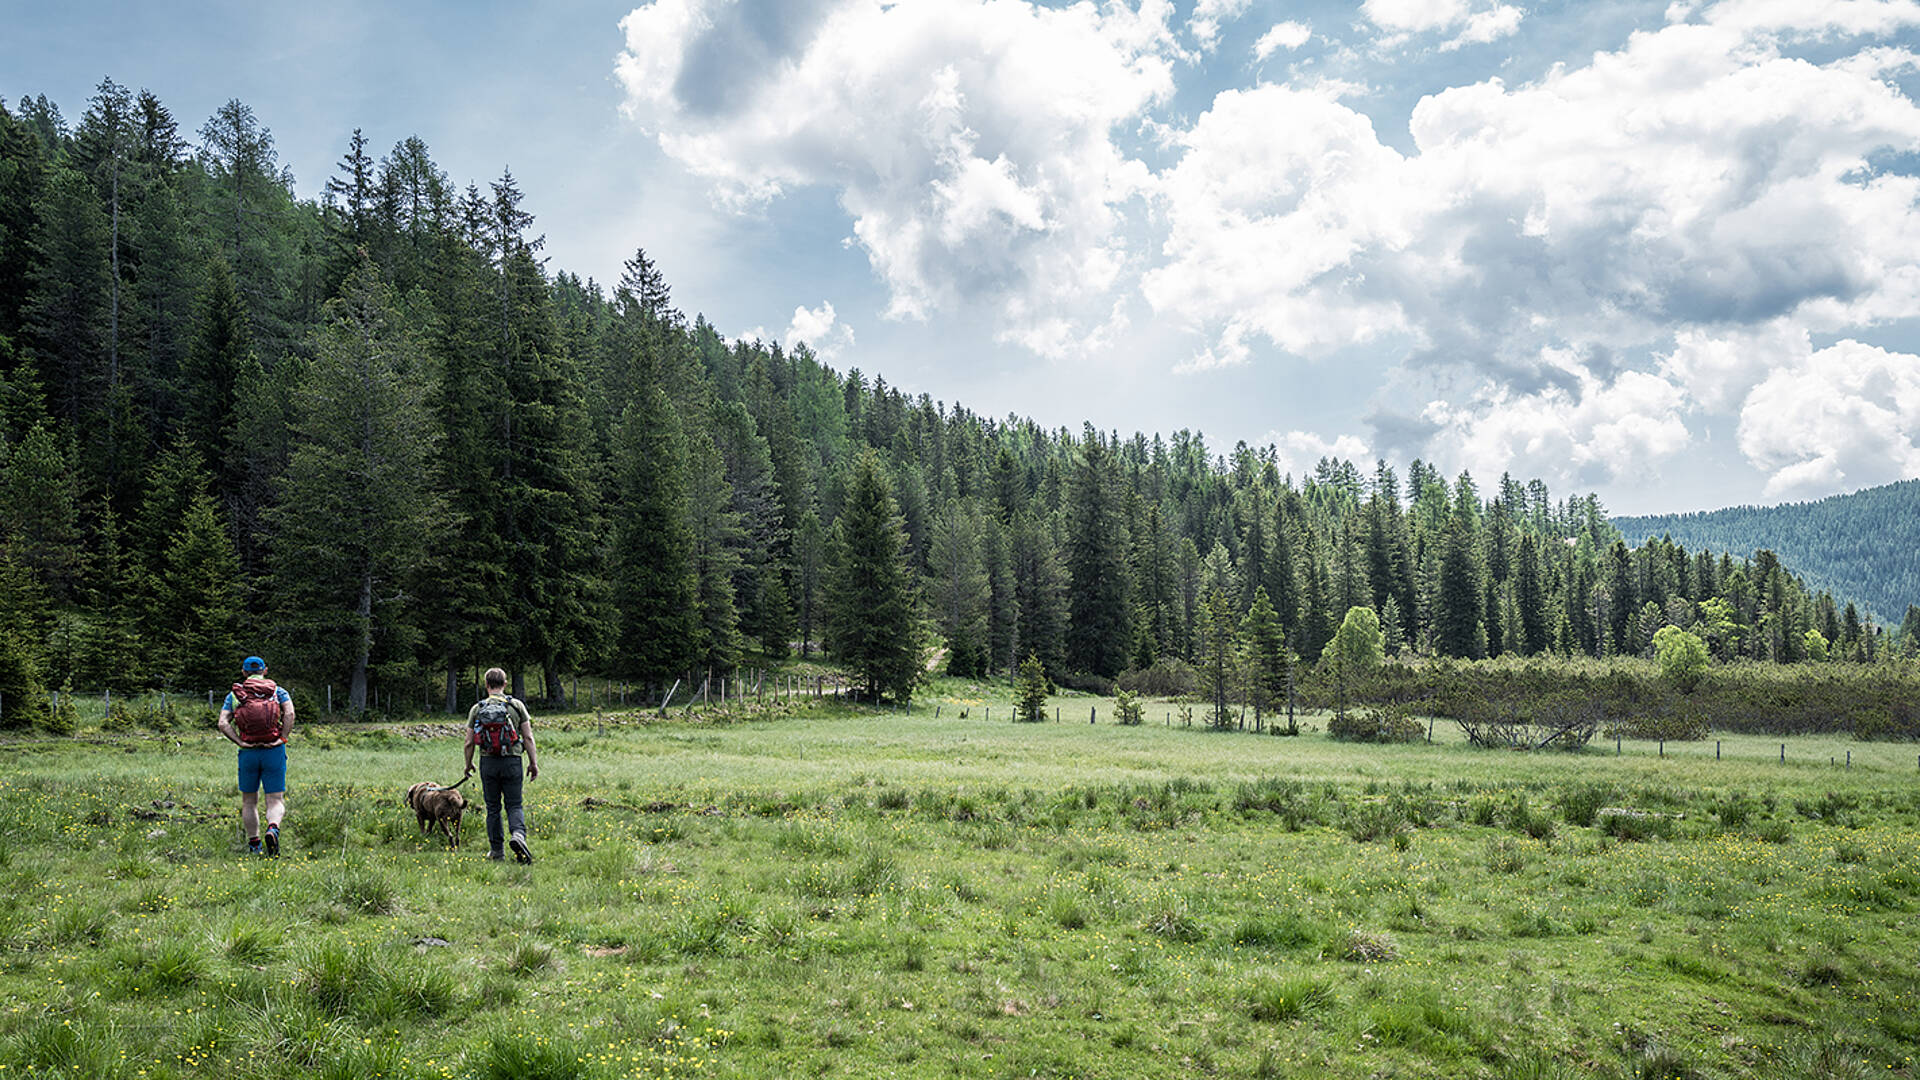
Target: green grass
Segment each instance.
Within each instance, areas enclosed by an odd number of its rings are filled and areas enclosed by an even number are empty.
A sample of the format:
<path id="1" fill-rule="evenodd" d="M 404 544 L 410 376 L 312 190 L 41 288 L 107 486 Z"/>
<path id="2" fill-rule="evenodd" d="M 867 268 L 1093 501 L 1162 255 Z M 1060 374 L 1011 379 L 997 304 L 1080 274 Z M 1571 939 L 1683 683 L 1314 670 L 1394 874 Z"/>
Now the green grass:
<path id="1" fill-rule="evenodd" d="M 12 742 L 0 792 L 9 810 L 0 882 L 0 1076 L 508 1077 L 819 1076 L 1722 1077 L 1914 1075 L 1920 932 L 1920 787 L 1910 746 L 1813 739 L 1738 739 L 1692 744 L 1533 755 L 1473 751 L 1436 724 L 1436 745 L 1352 746 L 1326 740 L 1319 716 L 1300 739 L 1169 727 L 1153 701 L 1140 728 L 1084 721 L 1101 699 L 1067 698 L 1060 723 L 1014 727 L 1004 688 L 943 681 L 907 715 L 797 715 L 747 723 L 676 711 L 670 723 L 539 717 L 543 775 L 527 787 L 536 866 L 488 863 L 473 819 L 464 852 L 418 835 L 399 798 L 409 783 L 458 777 L 459 742 L 358 726 L 309 726 L 293 746 L 285 857 L 273 862 L 241 855 L 230 747 L 204 732 Z"/>

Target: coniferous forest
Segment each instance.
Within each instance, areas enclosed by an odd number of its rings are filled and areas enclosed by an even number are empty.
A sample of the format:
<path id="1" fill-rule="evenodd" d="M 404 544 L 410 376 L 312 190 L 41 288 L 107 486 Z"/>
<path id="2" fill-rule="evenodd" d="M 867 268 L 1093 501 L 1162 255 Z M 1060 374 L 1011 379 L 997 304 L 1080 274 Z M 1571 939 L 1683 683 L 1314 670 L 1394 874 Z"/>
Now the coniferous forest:
<path id="1" fill-rule="evenodd" d="M 382 150 L 352 132 L 317 201 L 299 198 L 265 121 L 236 99 L 195 127 L 153 96 L 106 80 L 71 121 L 44 96 L 0 104 L 0 699 L 12 704 L 60 687 L 203 690 L 231 682 L 238 657 L 257 651 L 293 684 L 344 686 L 355 711 L 381 686 L 457 705 L 474 667 L 497 663 L 554 691 L 568 674 L 605 675 L 658 693 L 686 675 L 821 653 L 844 664 L 871 698 L 904 699 L 930 657 L 953 675 L 1012 675 L 1032 656 L 1057 683 L 1104 691 L 1124 675 L 1178 667 L 1204 674 L 1247 648 L 1317 664 L 1354 607 L 1372 608 L 1387 657 L 1650 656 L 1663 626 L 1689 629 L 1719 662 L 1865 664 L 1911 654 L 1920 642 L 1920 611 L 1888 629 L 1847 598 L 1811 589 L 1771 551 L 1688 550 L 1665 538 L 1630 547 L 1594 496 L 1553 496 L 1541 482 L 1324 460 L 1307 476 L 1282 475 L 1273 449 L 1211 447 L 1201 435 L 1055 429 L 902 392 L 878 373 L 829 370 L 803 344 L 732 340 L 676 307 L 667 271 L 637 248 L 617 283 L 588 281 L 543 259 L 535 206 L 510 175 L 463 185 L 444 174 L 418 138 Z"/>

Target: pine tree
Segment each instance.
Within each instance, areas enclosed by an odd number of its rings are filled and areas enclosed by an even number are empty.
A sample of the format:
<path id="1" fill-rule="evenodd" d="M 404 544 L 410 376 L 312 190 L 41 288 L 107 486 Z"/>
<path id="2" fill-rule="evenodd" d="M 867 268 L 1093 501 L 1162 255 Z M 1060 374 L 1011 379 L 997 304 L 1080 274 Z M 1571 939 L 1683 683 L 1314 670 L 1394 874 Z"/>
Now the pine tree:
<path id="1" fill-rule="evenodd" d="M 871 449 L 852 461 L 845 506 L 833 526 L 826 605 L 828 640 L 835 657 L 853 669 L 865 699 L 876 702 L 887 696 L 901 702 L 908 701 L 921 670 L 920 622 L 907 557 L 905 532 L 884 467 Z"/>
<path id="2" fill-rule="evenodd" d="M 183 407 L 181 433 L 193 441 L 204 463 L 213 471 L 218 491 L 230 505 L 241 484 L 242 468 L 235 437 L 240 406 L 239 389 L 258 365 L 252 351 L 252 336 L 246 312 L 227 264 L 217 258 L 208 264 L 205 282 L 197 300 L 194 330 L 183 361 L 181 392 Z"/>
<path id="3" fill-rule="evenodd" d="M 1103 435 L 1088 426 L 1075 474 L 1065 527 L 1066 562 L 1071 581 L 1067 658 L 1070 667 L 1105 677 L 1115 676 L 1127 666 L 1131 636 L 1127 598 L 1129 582 L 1125 556 L 1126 548 L 1114 486 L 1110 454 Z"/>
<path id="4" fill-rule="evenodd" d="M 258 618 L 241 625 L 242 602 L 238 559 L 224 520 L 212 498 L 200 494 L 192 499 L 169 544 L 158 584 L 155 624 L 148 628 L 148 640 L 154 645 L 165 685 L 195 690 L 221 686 L 241 653 L 243 640 L 255 652 L 275 629 L 273 623 Z"/>
<path id="5" fill-rule="evenodd" d="M 619 626 L 615 665 L 620 672 L 658 686 L 689 670 L 697 658 L 697 586 L 693 558 L 693 536 L 687 521 L 685 441 L 664 390 L 655 386 L 644 388 L 625 413 L 616 434 L 619 505 L 611 562 L 614 596 Z"/>
<path id="6" fill-rule="evenodd" d="M 1484 599 L 1484 569 L 1478 549 L 1472 513 L 1456 511 L 1447 527 L 1441 564 L 1434 648 L 1443 656 L 1484 659 L 1486 646 Z"/>
<path id="7" fill-rule="evenodd" d="M 1263 586 L 1255 588 L 1252 603 L 1241 627 L 1241 635 L 1247 649 L 1256 715 L 1274 709 L 1286 696 L 1288 682 L 1292 675 L 1293 657 L 1287 645 L 1283 628 Z"/>
<path id="8" fill-rule="evenodd" d="M 947 674 L 968 677 L 987 675 L 992 661 L 988 653 L 991 583 L 982 549 L 982 521 L 975 509 L 956 500 L 948 504 L 935 520 L 929 556 L 928 598 L 939 629 L 948 647 Z"/>
<path id="9" fill-rule="evenodd" d="M 1016 710 L 1015 717 L 1017 722 L 1034 723 L 1044 722 L 1046 701 L 1052 690 L 1043 665 L 1036 656 L 1030 654 L 1019 666 L 1019 673 L 1016 685 Z"/>
<path id="10" fill-rule="evenodd" d="M 69 598 L 81 565 L 80 539 L 71 464 L 46 427 L 38 423 L 0 461 L 0 543 L 13 561 L 28 571 L 57 601 Z"/>
<path id="11" fill-rule="evenodd" d="M 0 729 L 25 729 L 46 722 L 48 702 L 43 673 L 45 632 L 48 624 L 47 599 L 30 572 L 0 552 Z"/>
<path id="12" fill-rule="evenodd" d="M 809 507 L 802 515 L 795 534 L 794 549 L 794 595 L 797 627 L 802 659 L 809 657 L 821 623 L 821 611 L 827 548 L 827 535 L 815 510 Z"/>
<path id="13" fill-rule="evenodd" d="M 1011 549 L 1017 617 L 1011 649 L 1037 657 L 1049 673 L 1066 671 L 1066 633 L 1070 615 L 1067 598 L 1067 580 L 1052 533 L 1035 512 L 1029 511 L 1015 521 Z"/>
<path id="14" fill-rule="evenodd" d="M 1531 532 L 1521 536 L 1518 551 L 1514 590 L 1514 598 L 1520 625 L 1519 652 L 1530 657 L 1547 651 L 1551 627 L 1537 539 Z"/>
<path id="15" fill-rule="evenodd" d="M 1224 589 L 1214 588 L 1206 593 L 1201 608 L 1197 662 L 1198 692 L 1213 704 L 1209 725 L 1216 730 L 1227 730 L 1235 724 L 1228 702 L 1238 682 L 1240 649 L 1238 622 L 1231 594 Z"/>
<path id="16" fill-rule="evenodd" d="M 314 338 L 314 356 L 292 398 L 296 440 L 277 507 L 269 515 L 274 593 L 310 676 L 342 676 L 354 713 L 366 711 L 370 664 L 379 653 L 394 661 L 410 661 L 420 629 L 414 617 L 413 591 L 427 554 L 426 540 L 442 510 L 429 484 L 434 437 L 422 371 L 423 349 L 393 306 L 393 299 L 372 263 L 363 258 L 326 309 L 328 322 Z"/>
<path id="17" fill-rule="evenodd" d="M 107 367 L 111 273 L 111 234 L 92 183 L 78 172 L 56 162 L 46 175 L 46 191 L 38 210 L 30 245 L 34 257 L 27 270 L 29 289 L 22 307 L 22 341 L 35 361 L 39 380 L 48 392 L 50 410 L 75 432 L 98 418 L 110 383 Z"/>

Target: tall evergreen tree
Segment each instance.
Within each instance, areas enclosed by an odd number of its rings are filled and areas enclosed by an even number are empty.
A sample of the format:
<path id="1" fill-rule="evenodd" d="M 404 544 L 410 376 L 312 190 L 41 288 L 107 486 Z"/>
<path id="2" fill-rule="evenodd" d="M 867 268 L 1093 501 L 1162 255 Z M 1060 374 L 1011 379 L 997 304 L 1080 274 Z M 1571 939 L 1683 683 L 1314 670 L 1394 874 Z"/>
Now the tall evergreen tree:
<path id="1" fill-rule="evenodd" d="M 867 450 L 851 463 L 845 507 L 833 526 L 826 608 L 829 644 L 835 656 L 854 671 L 864 697 L 873 702 L 889 696 L 900 702 L 908 701 L 921 672 L 920 617 L 907 558 L 906 535 L 884 466 L 876 453 Z"/>
<path id="2" fill-rule="evenodd" d="M 1067 567 L 1071 580 L 1067 659 L 1071 667 L 1108 678 L 1118 674 L 1128 665 L 1130 636 L 1125 538 L 1122 532 L 1109 451 L 1103 435 L 1088 425 L 1082 445 L 1065 522 Z"/>
<path id="3" fill-rule="evenodd" d="M 685 440 L 664 390 L 655 386 L 644 388 L 628 408 L 616 433 L 618 510 L 612 559 L 613 596 L 619 626 L 615 665 L 619 672 L 660 686 L 690 669 L 697 658 L 698 616 L 692 533 L 687 521 Z"/>
<path id="4" fill-rule="evenodd" d="M 929 556 L 928 598 L 948 651 L 946 672 L 955 676 L 981 676 L 989 672 L 992 660 L 988 653 L 991 582 L 983 552 L 981 517 L 974 508 L 957 500 L 950 501 L 935 520 Z"/>
<path id="5" fill-rule="evenodd" d="M 154 647 L 164 685 L 195 690 L 223 687 L 243 648 L 258 653 L 277 630 L 275 623 L 255 617 L 244 623 L 239 563 L 227 525 L 212 497 L 194 495 L 169 544 L 158 584 L 153 623 L 146 629 L 149 642 Z"/>
<path id="6" fill-rule="evenodd" d="M 442 510 L 429 484 L 433 434 L 422 366 L 424 350 L 394 308 L 391 295 L 372 263 L 363 258 L 326 309 L 329 320 L 314 341 L 314 356 L 293 396 L 296 438 L 278 506 L 269 516 L 274 591 L 299 654 L 315 675 L 339 675 L 348 687 L 348 705 L 356 714 L 367 709 L 370 665 L 380 654 L 397 663 L 411 663 L 420 628 L 414 618 L 414 590 L 427 554 L 426 540 Z"/>

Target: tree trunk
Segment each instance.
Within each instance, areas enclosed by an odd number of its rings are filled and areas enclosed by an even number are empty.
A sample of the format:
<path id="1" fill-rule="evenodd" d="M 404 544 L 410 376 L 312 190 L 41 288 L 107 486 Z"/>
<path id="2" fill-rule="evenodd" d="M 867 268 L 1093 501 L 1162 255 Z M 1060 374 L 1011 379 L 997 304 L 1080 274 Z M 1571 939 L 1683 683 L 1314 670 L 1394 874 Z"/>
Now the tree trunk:
<path id="1" fill-rule="evenodd" d="M 360 638 L 354 661 L 349 694 L 350 709 L 357 714 L 365 712 L 367 704 L 368 664 L 371 647 L 371 621 L 372 575 L 363 573 L 357 610 Z"/>
<path id="2" fill-rule="evenodd" d="M 460 698 L 459 693 L 459 674 L 455 661 L 449 659 L 446 669 L 445 692 L 445 711 L 449 714 L 458 714 Z"/>

